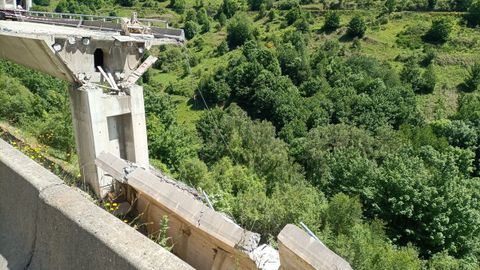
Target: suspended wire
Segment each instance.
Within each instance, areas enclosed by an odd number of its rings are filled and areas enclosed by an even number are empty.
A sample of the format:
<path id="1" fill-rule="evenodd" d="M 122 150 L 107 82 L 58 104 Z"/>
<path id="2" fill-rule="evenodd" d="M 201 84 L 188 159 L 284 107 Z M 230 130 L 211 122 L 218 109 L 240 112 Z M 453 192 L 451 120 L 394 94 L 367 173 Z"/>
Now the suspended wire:
<path id="1" fill-rule="evenodd" d="M 233 160 L 237 165 L 240 164 L 235 157 L 232 151 L 226 141 L 226 140 L 219 127 L 219 123 L 218 123 L 216 118 L 212 115 L 212 111 L 208 105 L 200 88 L 197 89 L 197 90 L 205 107 L 207 112 L 207 116 L 211 118 L 211 121 L 214 125 L 217 132 L 226 148 L 229 154 Z M 191 67 L 189 59 L 189 54 L 188 49 L 184 48 L 184 52 L 186 63 L 188 69 L 188 73 L 192 75 Z M 194 83 L 192 79 L 191 87 L 194 89 Z"/>

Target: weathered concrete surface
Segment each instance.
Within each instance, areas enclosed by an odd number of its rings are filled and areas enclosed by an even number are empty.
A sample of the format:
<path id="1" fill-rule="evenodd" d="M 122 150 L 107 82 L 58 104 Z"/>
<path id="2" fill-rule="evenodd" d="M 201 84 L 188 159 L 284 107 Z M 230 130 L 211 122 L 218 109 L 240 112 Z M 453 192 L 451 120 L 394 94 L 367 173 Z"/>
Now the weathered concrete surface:
<path id="1" fill-rule="evenodd" d="M 192 269 L 191 267 L 127 225 L 95 205 L 79 193 L 63 184 L 57 177 L 1 140 L 0 141 L 0 269 Z"/>
<path id="2" fill-rule="evenodd" d="M 118 32 L 103 31 L 27 22 L 7 21 L 0 21 L 0 42 L 1 52 L 0 57 L 71 82 L 78 82 L 80 77 L 91 82 L 99 82 L 103 80 L 98 70 L 96 70 L 94 52 L 101 49 L 102 55 L 102 67 L 113 74 L 117 72 L 124 73 L 125 78 L 131 74 L 139 63 L 143 54 L 139 52 L 139 48 L 149 47 L 148 43 L 155 41 L 152 35 L 151 39 L 132 39 L 130 43 L 121 42 L 118 46 L 114 46 L 115 37 L 122 35 Z M 52 48 L 53 43 L 61 46 L 61 50 L 57 52 Z M 81 42 L 83 38 L 88 38 L 90 42 L 87 46 Z"/>
<path id="3" fill-rule="evenodd" d="M 303 269 L 308 270 L 312 269 L 319 270 L 352 270 L 351 266 L 342 258 L 326 247 L 320 242 L 311 237 L 304 231 L 292 224 L 288 224 L 283 229 L 278 236 L 278 242 L 281 266 L 280 270 L 290 270 Z"/>
<path id="4" fill-rule="evenodd" d="M 105 175 L 95 164 L 96 157 L 105 150 L 119 157 L 136 163 L 146 168 L 149 168 L 147 135 L 145 117 L 143 93 L 143 87 L 136 85 L 131 86 L 131 95 L 105 95 L 101 89 L 93 85 L 85 85 L 76 89 L 70 89 L 70 97 L 73 123 L 75 134 L 77 153 L 79 157 L 80 169 L 83 181 L 88 182 L 98 196 L 102 197 L 110 190 L 111 178 Z"/>

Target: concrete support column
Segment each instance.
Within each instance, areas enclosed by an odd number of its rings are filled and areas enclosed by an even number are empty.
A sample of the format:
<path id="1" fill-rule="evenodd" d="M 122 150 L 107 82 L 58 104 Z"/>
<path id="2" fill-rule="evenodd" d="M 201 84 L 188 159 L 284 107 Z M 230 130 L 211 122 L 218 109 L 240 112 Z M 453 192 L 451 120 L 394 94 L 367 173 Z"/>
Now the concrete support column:
<path id="1" fill-rule="evenodd" d="M 126 139 L 127 148 L 128 150 L 126 160 L 133 161 L 139 165 L 149 169 L 148 143 L 146 125 L 146 119 L 144 105 L 143 87 L 136 85 L 132 85 L 129 90 L 130 94 L 130 107 L 131 111 L 130 113 L 131 117 L 129 125 L 126 126 L 131 136 L 127 136 Z"/>
<path id="2" fill-rule="evenodd" d="M 107 192 L 111 190 L 112 178 L 108 176 L 99 168 L 95 164 L 95 160 L 98 155 L 105 151 L 119 157 L 135 163 L 148 169 L 149 164 L 148 157 L 148 149 L 143 98 L 143 89 L 139 86 L 132 86 L 131 95 L 114 95 L 104 94 L 102 89 L 93 85 L 85 85 L 77 88 L 73 86 L 70 90 L 72 117 L 74 125 L 76 144 L 81 176 L 83 181 L 88 183 L 99 197 L 105 196 Z"/>

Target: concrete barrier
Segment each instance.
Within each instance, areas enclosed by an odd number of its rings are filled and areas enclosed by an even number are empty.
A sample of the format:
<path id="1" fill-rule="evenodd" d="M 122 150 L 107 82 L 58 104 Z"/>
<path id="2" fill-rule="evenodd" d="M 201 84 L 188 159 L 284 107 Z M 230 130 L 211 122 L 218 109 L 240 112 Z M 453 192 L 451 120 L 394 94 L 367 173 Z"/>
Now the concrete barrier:
<path id="1" fill-rule="evenodd" d="M 193 269 L 187 264 L 110 214 L 100 208 L 83 196 L 77 191 L 67 186 L 57 177 L 0 139 L 0 269 L 181 269 Z"/>
<path id="2" fill-rule="evenodd" d="M 319 241 L 308 235 L 306 232 L 292 224 L 287 224 L 282 230 L 278 236 L 278 244 L 280 256 L 281 270 L 294 270 L 298 269 L 313 270 L 352 270 L 351 265 L 342 258 L 329 249 Z"/>

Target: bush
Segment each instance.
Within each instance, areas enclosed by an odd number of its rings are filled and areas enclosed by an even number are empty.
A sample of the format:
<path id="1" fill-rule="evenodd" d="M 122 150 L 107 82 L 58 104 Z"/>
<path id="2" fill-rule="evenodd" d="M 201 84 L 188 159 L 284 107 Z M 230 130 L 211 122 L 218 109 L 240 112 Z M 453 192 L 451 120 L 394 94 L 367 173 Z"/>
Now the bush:
<path id="1" fill-rule="evenodd" d="M 424 38 L 425 38 L 425 40 L 432 43 L 441 44 L 445 43 L 449 38 L 449 36 L 452 30 L 452 25 L 449 20 L 445 18 L 441 18 L 441 19 L 434 20 L 430 29 L 426 34 Z"/>
<path id="2" fill-rule="evenodd" d="M 338 13 L 336 12 L 327 12 L 326 16 L 325 17 L 325 22 L 323 28 L 325 30 L 329 31 L 333 31 L 339 28 L 340 26 L 340 17 Z"/>
<path id="3" fill-rule="evenodd" d="M 424 44 L 422 39 L 426 32 L 428 27 L 424 25 L 420 24 L 417 24 L 413 25 L 408 25 L 403 31 L 398 34 L 397 35 L 396 43 L 401 47 L 403 48 L 414 49 L 421 49 Z"/>
<path id="4" fill-rule="evenodd" d="M 354 16 L 356 17 L 353 17 L 348 26 L 348 35 L 352 37 L 357 37 L 362 38 L 365 34 L 367 27 L 363 18 L 359 16 Z"/>

